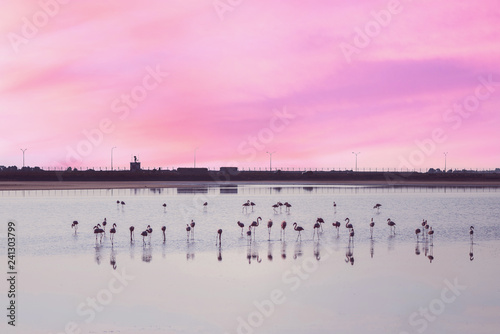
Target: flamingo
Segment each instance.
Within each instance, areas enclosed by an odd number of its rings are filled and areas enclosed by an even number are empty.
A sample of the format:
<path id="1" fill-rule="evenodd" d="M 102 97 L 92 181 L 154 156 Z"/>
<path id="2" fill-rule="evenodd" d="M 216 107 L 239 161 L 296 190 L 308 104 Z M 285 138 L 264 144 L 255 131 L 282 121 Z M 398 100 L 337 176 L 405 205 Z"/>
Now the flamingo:
<path id="1" fill-rule="evenodd" d="M 428 231 L 430 227 L 427 223 L 427 221 L 424 222 L 426 223 L 424 227 L 425 230 L 423 230 L 423 233 L 427 240 L 428 234 L 426 231 Z"/>
<path id="2" fill-rule="evenodd" d="M 194 239 L 194 233 L 195 223 L 192 219 L 190 225 L 192 232 L 192 236 Z"/>
<path id="3" fill-rule="evenodd" d="M 391 231 L 393 231 L 395 235 L 395 233 L 396 223 L 394 222 L 389 218 L 387 220 L 388 226 L 390 226 Z"/>
<path id="4" fill-rule="evenodd" d="M 269 240 L 270 242 L 270 239 L 271 229 L 273 225 L 273 222 L 270 218 L 267 224 L 269 237 L 268 241 Z"/>
<path id="5" fill-rule="evenodd" d="M 300 241 L 301 239 L 301 231 L 305 230 L 300 226 L 298 226 L 296 222 L 293 223 L 294 229 L 294 230 L 299 232 L 298 234 L 297 241 L 298 241 L 300 237 Z"/>
<path id="6" fill-rule="evenodd" d="M 427 232 L 430 237 L 431 241 L 432 244 L 434 231 L 432 228 L 432 227 L 430 227 L 428 232 Z"/>
<path id="7" fill-rule="evenodd" d="M 314 224 L 313 229 L 313 239 L 314 241 L 314 237 L 316 233 L 318 235 L 318 239 L 319 241 L 319 232 L 317 232 L 317 228 L 318 230 L 321 226 L 321 225 L 318 221 Z"/>
<path id="8" fill-rule="evenodd" d="M 285 210 L 289 212 L 292 205 L 290 203 L 286 202 L 283 204 L 285 206 Z"/>
<path id="9" fill-rule="evenodd" d="M 253 221 L 250 225 L 250 227 L 253 227 L 254 231 L 254 240 L 255 238 L 255 227 L 259 226 L 260 220 L 262 220 L 262 218 L 261 217 L 257 217 L 256 221 Z"/>
<path id="10" fill-rule="evenodd" d="M 282 213 L 282 209 L 283 203 L 282 203 L 278 201 L 277 203 L 278 207 L 279 205 L 280 213 Z"/>
<path id="11" fill-rule="evenodd" d="M 248 242 L 251 242 L 251 233 L 252 235 L 251 228 L 253 227 L 249 226 L 248 228 L 250 229 L 246 232 L 247 236 Z"/>
<path id="12" fill-rule="evenodd" d="M 121 205 L 125 205 L 125 202 L 123 201 L 120 202 Z"/>
<path id="13" fill-rule="evenodd" d="M 149 243 L 151 243 L 151 235 L 153 231 L 153 230 L 150 226 L 150 225 L 147 226 L 147 230 L 149 237 Z"/>
<path id="14" fill-rule="evenodd" d="M 355 233 L 354 234 L 354 230 L 355 229 L 351 228 L 349 236 L 349 241 L 353 240 Z"/>
<path id="15" fill-rule="evenodd" d="M 133 240 L 133 233 L 135 228 L 133 227 L 135 226 L 131 226 L 129 227 L 130 233 L 130 239 L 132 243 Z"/>
<path id="16" fill-rule="evenodd" d="M 189 224 L 186 224 L 187 228 L 186 226 L 187 235 L 187 239 L 189 240 L 189 236 L 190 234 L 191 228 Z"/>
<path id="17" fill-rule="evenodd" d="M 113 244 L 114 236 L 116 232 L 116 226 L 115 222 L 109 232 L 111 234 L 110 237 L 113 246 Z"/>
<path id="18" fill-rule="evenodd" d="M 94 233 L 96 236 L 96 243 L 97 241 L 97 235 L 100 234 L 100 242 L 102 242 L 102 238 L 103 236 L 104 230 L 100 228 L 100 224 L 96 225 L 98 226 L 94 226 Z"/>
<path id="19" fill-rule="evenodd" d="M 334 226 L 336 228 L 337 232 L 337 237 L 339 237 L 339 228 L 341 225 L 342 224 L 338 221 L 337 221 L 333 223 L 332 222 L 332 226 Z"/>
<path id="20" fill-rule="evenodd" d="M 166 241 L 166 236 L 165 232 L 166 230 L 166 226 L 162 226 L 161 229 L 163 233 L 164 240 L 164 244 Z"/>
<path id="21" fill-rule="evenodd" d="M 379 210 L 382 205 L 378 203 L 374 205 L 376 206 L 373 207 L 373 209 L 377 209 L 378 212 Z"/>
<path id="22" fill-rule="evenodd" d="M 253 202 L 250 202 L 250 205 L 252 209 L 252 212 L 254 210 L 254 206 L 257 205 Z"/>
<path id="23" fill-rule="evenodd" d="M 417 240 L 418 243 L 419 235 L 421 233 L 421 229 L 419 228 L 418 227 L 415 231 L 416 236 Z"/>
<path id="24" fill-rule="evenodd" d="M 143 236 L 143 245 L 146 245 L 145 238 L 147 235 L 148 237 L 148 230 L 144 230 L 146 231 L 141 232 L 141 236 Z"/>
<path id="25" fill-rule="evenodd" d="M 280 241 L 283 239 L 284 239 L 285 235 L 285 231 L 287 224 L 286 220 L 285 222 L 284 220 L 281 224 L 281 228 Z"/>
<path id="26" fill-rule="evenodd" d="M 350 219 L 348 218 L 345 219 L 346 223 L 345 227 L 349 229 L 352 229 L 353 227 L 354 226 L 350 223 Z"/>
<path id="27" fill-rule="evenodd" d="M 208 202 L 204 202 L 203 205 L 205 208 L 208 206 Z"/>
<path id="28" fill-rule="evenodd" d="M 162 205 L 166 210 L 167 205 L 168 204 L 164 203 Z"/>
<path id="29" fill-rule="evenodd" d="M 75 233 L 75 234 L 77 233 L 78 225 L 78 221 L 74 220 L 71 226 L 73 229 L 74 227 Z"/>
<path id="30" fill-rule="evenodd" d="M 316 222 L 320 224 L 320 228 L 322 232 L 323 230 L 322 225 L 324 222 L 323 218 L 317 218 L 317 221 Z"/>
<path id="31" fill-rule="evenodd" d="M 238 220 L 237 224 L 241 229 L 241 235 L 243 235 L 244 224 L 239 221 Z"/>
<path id="32" fill-rule="evenodd" d="M 334 209 L 336 209 L 336 205 L 337 206 L 335 201 L 334 200 L 333 205 Z"/>
<path id="33" fill-rule="evenodd" d="M 274 213 L 277 213 L 276 209 L 280 206 L 277 204 L 273 204 L 275 205 L 272 205 Z"/>
<path id="34" fill-rule="evenodd" d="M 426 237 L 426 234 L 424 232 L 426 228 L 427 222 L 427 220 L 423 219 L 421 224 L 422 228 L 423 239 L 427 238 Z"/>
<path id="35" fill-rule="evenodd" d="M 218 232 L 218 244 L 220 248 L 221 245 L 221 236 L 223 231 L 222 229 L 218 229 L 217 234 Z M 217 243 L 216 241 L 216 245 L 217 247 Z"/>
<path id="36" fill-rule="evenodd" d="M 243 209 L 242 207 L 242 213 L 243 211 L 243 210 L 247 210 L 247 209 L 250 205 L 250 200 L 247 200 L 247 202 L 243 204 L 242 205 Z"/>
<path id="37" fill-rule="evenodd" d="M 107 221 L 105 217 L 104 220 L 102 223 L 103 228 L 104 232 L 105 235 L 105 230 L 107 223 Z"/>
<path id="38" fill-rule="evenodd" d="M 473 243 L 474 227 L 475 226 L 470 226 L 470 230 L 469 232 L 470 236 L 471 244 Z"/>
<path id="39" fill-rule="evenodd" d="M 120 201 L 118 200 L 115 202 L 118 204 L 120 204 Z"/>
<path id="40" fill-rule="evenodd" d="M 369 225 L 370 226 L 371 238 L 372 240 L 373 236 L 373 230 L 375 225 L 375 221 L 374 223 L 373 218 L 371 218 L 371 221 Z"/>

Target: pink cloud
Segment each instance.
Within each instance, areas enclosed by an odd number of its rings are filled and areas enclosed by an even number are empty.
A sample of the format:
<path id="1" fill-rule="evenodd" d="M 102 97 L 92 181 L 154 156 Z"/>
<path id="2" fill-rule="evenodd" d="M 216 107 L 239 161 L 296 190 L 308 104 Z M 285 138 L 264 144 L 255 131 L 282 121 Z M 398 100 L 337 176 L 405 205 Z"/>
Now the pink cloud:
<path id="1" fill-rule="evenodd" d="M 0 58 L 2 72 L 0 109 L 2 113 L 1 165 L 19 164 L 19 145 L 29 147 L 31 165 L 49 166 L 55 162 L 65 166 L 68 148 L 75 149 L 88 139 L 87 133 L 97 130 L 104 119 L 113 127 L 75 165 L 108 166 L 110 147 L 117 146 L 116 161 L 126 167 L 131 156 L 138 153 L 146 166 L 190 165 L 194 148 L 199 147 L 200 164 L 208 165 L 233 163 L 243 166 L 267 167 L 267 150 L 276 151 L 277 164 L 293 167 L 352 167 L 352 151 L 362 151 L 363 162 L 373 167 L 399 167 L 401 157 L 407 157 L 419 147 L 416 143 L 430 137 L 434 129 L 442 128 L 448 138 L 416 168 L 433 167 L 441 161 L 442 150 L 451 151 L 458 166 L 474 161 L 477 167 L 497 167 L 500 163 L 491 153 L 498 141 L 498 114 L 500 85 L 468 118 L 462 118 L 458 130 L 443 116 L 453 104 L 474 93 L 480 76 L 492 75 L 498 82 L 497 60 L 499 56 L 496 1 L 482 1 L 481 6 L 447 1 L 436 3 L 404 2 L 401 10 L 348 64 L 339 43 L 352 43 L 357 29 L 374 19 L 371 13 L 387 9 L 387 1 L 349 3 L 317 0 L 305 3 L 301 1 L 253 3 L 246 2 L 225 13 L 223 21 L 211 4 L 197 1 L 151 1 L 146 5 L 132 1 L 122 1 L 118 4 L 72 2 L 61 7 L 57 14 L 15 53 L 8 38 L 4 38 Z M 112 109 L 113 102 L 142 84 L 148 68 L 158 66 L 170 75 L 122 118 Z M 23 17 L 30 18 L 41 9 L 37 3 L 18 1 L 0 14 L 0 28 L 4 36 L 21 32 Z M 295 117 L 286 127 L 272 133 L 272 140 L 261 140 L 251 147 L 250 138 L 266 135 L 275 111 L 286 107 Z"/>

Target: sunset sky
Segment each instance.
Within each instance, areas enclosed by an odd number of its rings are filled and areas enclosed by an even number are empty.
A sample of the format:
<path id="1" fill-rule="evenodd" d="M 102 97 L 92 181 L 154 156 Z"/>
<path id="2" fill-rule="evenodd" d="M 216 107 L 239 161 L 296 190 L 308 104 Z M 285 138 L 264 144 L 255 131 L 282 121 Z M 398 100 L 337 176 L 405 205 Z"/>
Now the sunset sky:
<path id="1" fill-rule="evenodd" d="M 145 167 L 167 167 L 192 166 L 195 149 L 197 167 L 235 166 L 264 168 L 269 166 L 269 152 L 273 152 L 273 167 L 354 168 L 354 152 L 358 152 L 358 168 L 443 168 L 446 151 L 448 168 L 500 168 L 500 8 L 497 1 L 373 1 L 294 0 L 282 1 L 219 0 L 83 1 L 55 0 L 29 1 L 3 1 L 0 16 L 1 43 L 0 48 L 0 165 L 22 165 L 22 149 L 26 148 L 26 165 L 44 167 L 109 167 L 112 146 L 115 167 L 126 167 L 135 154 Z"/>

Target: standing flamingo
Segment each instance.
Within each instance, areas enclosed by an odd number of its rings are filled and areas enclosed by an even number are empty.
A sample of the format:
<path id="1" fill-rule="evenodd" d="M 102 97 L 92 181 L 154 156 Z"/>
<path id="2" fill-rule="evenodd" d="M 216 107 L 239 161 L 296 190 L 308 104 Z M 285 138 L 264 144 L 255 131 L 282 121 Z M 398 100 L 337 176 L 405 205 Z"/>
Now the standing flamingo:
<path id="1" fill-rule="evenodd" d="M 286 220 L 285 222 L 284 220 L 281 224 L 281 228 L 280 241 L 285 238 L 285 231 L 287 224 Z"/>
<path id="2" fill-rule="evenodd" d="M 337 232 L 337 237 L 339 237 L 339 228 L 341 225 L 342 224 L 338 221 L 337 221 L 333 223 L 332 222 L 332 226 L 334 226 L 336 228 Z"/>
<path id="3" fill-rule="evenodd" d="M 471 244 L 473 243 L 474 227 L 475 226 L 470 226 L 470 232 L 469 230 Z"/>
<path id="4" fill-rule="evenodd" d="M 322 232 L 323 230 L 322 225 L 324 222 L 323 218 L 317 218 L 317 221 L 316 222 L 320 224 L 320 228 Z"/>
<path id="5" fill-rule="evenodd" d="M 257 205 L 253 202 L 250 202 L 250 205 L 252 209 L 252 212 L 254 210 L 254 206 Z"/>
<path id="6" fill-rule="evenodd" d="M 417 240 L 417 244 L 418 243 L 419 237 L 420 232 L 421 234 L 421 229 L 419 228 L 418 227 L 415 231 L 416 236 Z"/>
<path id="7" fill-rule="evenodd" d="M 388 227 L 389 225 L 391 232 L 392 230 L 395 235 L 395 233 L 396 223 L 394 222 L 389 218 L 387 219 Z"/>
<path id="8" fill-rule="evenodd" d="M 276 209 L 280 206 L 278 204 L 274 204 L 272 205 L 274 213 L 277 213 Z"/>
<path id="9" fill-rule="evenodd" d="M 102 238 L 103 236 L 104 230 L 100 228 L 100 224 L 96 225 L 98 226 L 94 226 L 94 233 L 96 236 L 96 243 L 97 241 L 97 237 L 99 233 L 100 236 L 100 242 L 102 242 Z"/>
<path id="10" fill-rule="evenodd" d="M 166 226 L 162 226 L 161 229 L 163 233 L 164 243 L 166 242 L 166 232 L 165 234 L 166 230 Z"/>
<path id="11" fill-rule="evenodd" d="M 190 225 L 192 232 L 192 237 L 194 240 L 194 233 L 195 223 L 192 219 Z"/>
<path id="12" fill-rule="evenodd" d="M 378 210 L 376 211 L 380 211 L 379 210 L 382 205 L 378 203 L 376 204 L 375 205 L 373 208 Z"/>
<path id="13" fill-rule="evenodd" d="M 422 235 L 423 239 L 426 239 L 426 235 L 425 231 L 427 224 L 427 220 L 423 219 L 421 224 L 422 228 Z"/>
<path id="14" fill-rule="evenodd" d="M 221 245 L 221 236 L 223 231 L 222 229 L 218 229 L 217 233 L 218 235 L 218 244 L 220 248 Z M 216 247 L 217 245 L 217 240 L 216 242 Z"/>
<path id="15" fill-rule="evenodd" d="M 102 223 L 104 234 L 105 236 L 105 230 L 107 223 L 107 221 L 105 217 L 104 220 Z"/>
<path id="16" fill-rule="evenodd" d="M 248 229 L 247 233 L 246 231 L 247 237 L 248 244 L 249 243 L 251 243 L 251 237 L 252 233 L 251 230 L 251 226 L 249 226 Z"/>
<path id="17" fill-rule="evenodd" d="M 114 240 L 114 236 L 116 232 L 116 226 L 115 222 L 109 232 L 110 234 L 110 238 L 113 246 Z"/>
<path id="18" fill-rule="evenodd" d="M 280 210 L 280 213 L 282 213 L 282 209 L 283 203 L 279 201 L 275 204 L 277 204 Z"/>
<path id="19" fill-rule="evenodd" d="M 270 240 L 271 229 L 273 225 L 273 222 L 270 218 L 267 224 L 269 237 L 268 240 L 269 242 Z"/>
<path id="20" fill-rule="evenodd" d="M 375 225 L 375 221 L 374 223 L 373 218 L 371 218 L 371 221 L 369 225 L 370 226 L 371 238 L 372 240 L 373 238 L 373 230 Z"/>
<path id="21" fill-rule="evenodd" d="M 314 239 L 315 234 L 317 234 L 318 238 L 319 241 L 319 231 L 317 231 L 321 226 L 321 225 L 317 220 L 313 227 L 313 241 Z"/>
<path id="22" fill-rule="evenodd" d="M 353 227 L 354 226 L 350 223 L 350 219 L 348 218 L 345 219 L 346 223 L 345 227 L 349 229 L 352 229 Z"/>
<path id="23" fill-rule="evenodd" d="M 135 226 L 131 226 L 129 227 L 130 233 L 130 239 L 132 243 L 133 240 L 133 233 L 135 228 L 133 227 Z"/>
<path id="24" fill-rule="evenodd" d="M 432 227 L 430 227 L 428 233 L 429 237 L 430 235 L 431 244 L 432 246 L 433 239 L 434 229 L 433 231 Z"/>
<path id="25" fill-rule="evenodd" d="M 189 224 L 186 224 L 187 228 L 186 226 L 187 236 L 188 242 L 189 240 L 189 239 L 191 228 Z"/>
<path id="26" fill-rule="evenodd" d="M 255 227 L 259 226 L 260 220 L 262 220 L 262 218 L 261 217 L 257 217 L 256 221 L 253 221 L 250 225 L 250 227 L 253 227 L 254 233 L 254 240 L 255 238 Z"/>
<path id="27" fill-rule="evenodd" d="M 284 203 L 285 209 L 285 211 L 290 212 L 290 209 L 292 205 L 290 203 L 286 202 Z"/>
<path id="28" fill-rule="evenodd" d="M 335 201 L 334 200 L 333 205 L 333 206 L 335 210 L 337 205 Z"/>
<path id="29" fill-rule="evenodd" d="M 144 230 L 146 231 L 141 232 L 141 236 L 143 236 L 143 245 L 146 245 L 145 238 L 147 235 L 148 237 L 148 230 Z"/>
<path id="30" fill-rule="evenodd" d="M 355 229 L 351 228 L 349 236 L 349 241 L 353 241 L 354 235 L 355 235 L 354 230 Z"/>
<path id="31" fill-rule="evenodd" d="M 242 213 L 244 209 L 246 213 L 247 210 L 250 205 L 250 200 L 247 200 L 247 202 L 243 204 L 242 205 L 243 209 L 242 207 Z"/>
<path id="32" fill-rule="evenodd" d="M 241 229 L 241 235 L 243 235 L 244 224 L 239 221 L 238 220 L 237 224 Z"/>
<path id="33" fill-rule="evenodd" d="M 298 226 L 296 222 L 293 223 L 294 229 L 294 230 L 299 232 L 298 234 L 297 241 L 298 241 L 300 237 L 300 241 L 301 239 L 301 231 L 305 230 L 300 226 Z"/>
<path id="34" fill-rule="evenodd" d="M 75 233 L 76 235 L 78 228 L 78 221 L 74 220 L 71 226 L 73 229 L 74 227 Z"/>
<path id="35" fill-rule="evenodd" d="M 427 220 L 426 219 L 424 228 L 423 232 L 422 232 L 426 239 L 426 241 L 429 236 L 428 231 L 430 227 L 431 226 L 427 224 Z"/>
<path id="36" fill-rule="evenodd" d="M 153 230 L 150 225 L 147 226 L 147 230 L 149 237 L 149 242 L 151 245 L 151 241 L 152 235 Z"/>

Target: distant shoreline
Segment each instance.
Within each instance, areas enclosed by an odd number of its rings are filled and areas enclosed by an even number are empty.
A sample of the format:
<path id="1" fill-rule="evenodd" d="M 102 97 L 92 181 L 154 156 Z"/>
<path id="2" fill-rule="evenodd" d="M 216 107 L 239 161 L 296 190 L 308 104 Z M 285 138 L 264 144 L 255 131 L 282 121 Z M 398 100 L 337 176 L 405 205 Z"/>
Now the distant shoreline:
<path id="1" fill-rule="evenodd" d="M 288 185 L 373 186 L 446 186 L 450 187 L 463 186 L 479 186 L 500 187 L 500 172 L 428 172 L 424 173 L 407 171 L 394 171 L 364 172 L 340 171 L 240 171 L 236 168 L 225 167 L 218 171 L 211 171 L 205 168 L 181 168 L 174 170 L 94 171 L 95 170 L 79 171 L 75 170 L 57 171 L 31 170 L 0 170 L 0 190 L 40 190 L 63 189 L 105 189 L 146 188 L 162 188 L 225 185 L 231 184 L 262 185 Z"/>
<path id="2" fill-rule="evenodd" d="M 211 186 L 248 185 L 307 186 L 370 186 L 393 187 L 428 187 L 500 187 L 500 181 L 425 181 L 401 181 L 396 183 L 392 183 L 385 181 L 337 181 L 315 180 L 301 180 L 287 181 L 277 180 L 275 181 L 269 180 L 267 181 L 224 181 L 220 182 L 212 181 L 103 181 L 0 181 L 0 191 L 59 190 L 100 189 L 129 189 L 152 188 L 186 188 L 204 186 L 208 187 Z"/>

